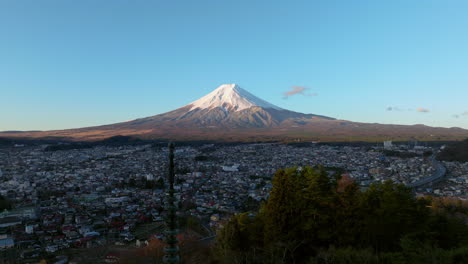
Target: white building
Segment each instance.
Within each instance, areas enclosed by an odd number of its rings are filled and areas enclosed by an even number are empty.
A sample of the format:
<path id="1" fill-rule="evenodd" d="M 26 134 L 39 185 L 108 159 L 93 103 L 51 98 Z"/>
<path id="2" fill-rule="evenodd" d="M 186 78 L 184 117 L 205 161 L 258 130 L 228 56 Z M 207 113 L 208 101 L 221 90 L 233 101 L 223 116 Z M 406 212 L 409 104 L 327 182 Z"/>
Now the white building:
<path id="1" fill-rule="evenodd" d="M 154 176 L 151 174 L 146 174 L 146 180 L 149 181 L 153 181 L 154 180 Z"/>
<path id="2" fill-rule="evenodd" d="M 393 146 L 392 141 L 385 141 L 383 142 L 384 146 L 384 149 L 389 149 L 393 148 Z"/>
<path id="3" fill-rule="evenodd" d="M 34 226 L 32 225 L 26 225 L 25 228 L 25 232 L 28 234 L 32 234 L 34 231 Z"/>
<path id="4" fill-rule="evenodd" d="M 238 170 L 239 164 L 235 164 L 231 166 L 222 166 L 223 171 L 228 172 L 237 172 Z"/>

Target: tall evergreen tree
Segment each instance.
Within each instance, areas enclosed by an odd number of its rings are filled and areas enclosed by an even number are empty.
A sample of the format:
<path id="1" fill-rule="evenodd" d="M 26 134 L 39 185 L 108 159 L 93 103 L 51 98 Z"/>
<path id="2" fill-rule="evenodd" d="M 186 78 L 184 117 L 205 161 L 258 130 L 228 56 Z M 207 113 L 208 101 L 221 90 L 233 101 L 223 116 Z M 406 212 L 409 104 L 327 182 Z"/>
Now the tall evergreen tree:
<path id="1" fill-rule="evenodd" d="M 336 196 L 335 203 L 333 207 L 335 219 L 331 222 L 335 223 L 333 234 L 333 238 L 335 246 L 345 246 L 352 245 L 356 239 L 356 234 L 362 233 L 362 218 L 359 204 L 360 204 L 361 193 L 358 186 L 349 176 L 346 175 L 337 181 Z"/>
<path id="2" fill-rule="evenodd" d="M 432 258 L 442 259 L 446 256 L 447 263 L 467 263 L 468 257 L 468 226 L 459 219 L 444 213 L 439 207 L 435 210 L 429 206 L 429 200 L 416 198 L 409 188 L 389 181 L 382 183 L 374 183 L 366 191 L 361 191 L 357 184 L 349 177 L 329 177 L 323 168 L 298 167 L 278 170 L 275 174 L 272 182 L 273 186 L 268 200 L 260 208 L 255 217 L 247 213 L 237 215 L 230 220 L 220 232 L 217 239 L 219 247 L 223 252 L 228 252 L 240 263 L 305 263 L 312 258 L 322 263 L 421 263 Z M 458 203 L 457 213 L 464 212 Z M 421 254 L 430 249 L 431 253 Z"/>
<path id="3" fill-rule="evenodd" d="M 364 245 L 372 246 L 377 250 L 394 250 L 399 248 L 399 243 L 404 234 L 412 232 L 417 232 L 424 228 L 424 224 L 429 216 L 429 211 L 425 202 L 421 200 L 415 199 L 410 189 L 400 184 L 396 184 L 390 181 L 387 181 L 382 184 L 372 184 L 367 191 L 362 194 L 361 205 L 363 224 L 363 229 L 362 236 L 360 240 Z"/>

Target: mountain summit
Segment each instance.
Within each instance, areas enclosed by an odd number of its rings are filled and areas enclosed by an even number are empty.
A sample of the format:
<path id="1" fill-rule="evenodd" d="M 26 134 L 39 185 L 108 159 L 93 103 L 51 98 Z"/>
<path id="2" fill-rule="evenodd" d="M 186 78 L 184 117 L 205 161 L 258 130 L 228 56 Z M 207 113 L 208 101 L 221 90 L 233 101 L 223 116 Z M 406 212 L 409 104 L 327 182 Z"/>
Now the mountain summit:
<path id="1" fill-rule="evenodd" d="M 211 128 L 215 127 L 224 129 L 241 128 L 266 128 L 280 126 L 285 120 L 293 120 L 303 122 L 303 119 L 320 118 L 331 120 L 331 118 L 309 114 L 303 114 L 283 109 L 257 97 L 235 84 L 224 84 L 205 96 L 185 106 L 170 112 L 150 117 L 135 120 L 129 122 L 134 122 L 151 124 L 151 126 L 156 125 L 154 122 L 165 122 L 177 127 L 202 128 Z"/>
<path id="2" fill-rule="evenodd" d="M 220 107 L 228 111 L 240 111 L 248 108 L 257 106 L 258 107 L 269 108 L 279 110 L 283 110 L 283 109 L 267 102 L 253 95 L 247 91 L 241 88 L 236 84 L 223 84 L 213 91 L 205 96 L 195 101 L 190 104 L 192 106 L 190 110 L 193 110 L 197 108 L 204 109 L 210 109 Z"/>
<path id="3" fill-rule="evenodd" d="M 390 125 L 361 123 L 341 120 L 319 115 L 300 113 L 281 108 L 257 97 L 235 84 L 223 84 L 210 93 L 191 103 L 172 111 L 152 116 L 114 124 L 92 127 L 51 131 L 25 132 L 0 132 L 0 137 L 21 138 L 41 138 L 67 140 L 97 140 L 119 135 L 132 136 L 150 139 L 179 140 L 183 141 L 196 140 L 239 141 L 294 140 L 350 141 L 355 140 L 365 141 L 398 140 L 445 140 L 462 139 L 468 137 L 468 131 L 460 128 L 438 128 L 421 125 L 408 126 L 404 125 Z"/>

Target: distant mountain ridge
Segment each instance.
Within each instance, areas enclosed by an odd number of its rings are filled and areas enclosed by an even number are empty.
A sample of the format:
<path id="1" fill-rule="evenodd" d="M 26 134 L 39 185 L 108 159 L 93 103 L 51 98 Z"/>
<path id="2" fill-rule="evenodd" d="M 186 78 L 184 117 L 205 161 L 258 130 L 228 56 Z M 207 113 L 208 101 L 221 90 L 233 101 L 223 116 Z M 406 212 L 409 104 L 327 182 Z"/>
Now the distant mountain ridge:
<path id="1" fill-rule="evenodd" d="M 223 84 L 207 95 L 189 104 L 172 111 L 152 116 L 114 124 L 83 128 L 51 131 L 1 132 L 0 137 L 11 137 L 80 140 L 99 140 L 117 135 L 134 136 L 146 139 L 236 141 L 293 140 L 353 141 L 406 140 L 410 139 L 427 140 L 458 140 L 468 137 L 468 131 L 460 128 L 438 128 L 421 125 L 406 126 L 402 125 L 387 125 L 352 122 L 314 114 L 305 114 L 284 109 L 259 98 L 235 84 Z"/>

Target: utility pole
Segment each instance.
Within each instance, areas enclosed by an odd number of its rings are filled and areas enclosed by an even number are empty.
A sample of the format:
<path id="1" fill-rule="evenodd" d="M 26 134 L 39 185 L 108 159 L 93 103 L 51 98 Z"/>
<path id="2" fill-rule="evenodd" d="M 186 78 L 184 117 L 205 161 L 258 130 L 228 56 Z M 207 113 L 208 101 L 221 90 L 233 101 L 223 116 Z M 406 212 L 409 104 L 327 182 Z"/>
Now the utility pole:
<path id="1" fill-rule="evenodd" d="M 180 263 L 179 249 L 178 245 L 178 240 L 176 236 L 178 233 L 177 227 L 176 210 L 175 200 L 174 193 L 175 193 L 174 186 L 174 179 L 175 175 L 174 168 L 174 143 L 170 142 L 169 145 L 169 158 L 168 181 L 168 186 L 166 194 L 167 198 L 166 203 L 166 210 L 168 210 L 168 215 L 166 220 L 167 228 L 165 232 L 166 236 L 165 241 L 167 245 L 164 249 L 165 254 L 163 259 L 164 263 L 173 264 Z"/>

